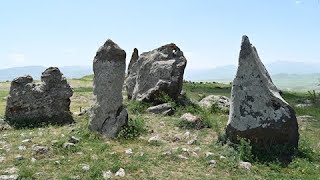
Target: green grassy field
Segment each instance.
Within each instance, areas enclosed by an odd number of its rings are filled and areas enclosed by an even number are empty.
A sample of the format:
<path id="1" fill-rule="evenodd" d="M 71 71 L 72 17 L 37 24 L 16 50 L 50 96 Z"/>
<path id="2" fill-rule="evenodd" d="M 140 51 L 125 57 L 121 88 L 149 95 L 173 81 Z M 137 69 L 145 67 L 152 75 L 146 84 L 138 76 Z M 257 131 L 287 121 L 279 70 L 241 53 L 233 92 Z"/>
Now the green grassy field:
<path id="1" fill-rule="evenodd" d="M 110 171 L 114 173 L 120 168 L 125 169 L 127 179 L 320 179 L 320 112 L 318 107 L 300 108 L 295 108 L 298 117 L 300 135 L 299 152 L 287 167 L 276 161 L 269 162 L 252 161 L 251 171 L 237 167 L 241 159 L 241 152 L 228 146 L 217 143 L 218 136 L 223 133 L 228 119 L 227 114 L 217 112 L 213 113 L 192 107 L 177 107 L 177 113 L 169 117 L 143 113 L 146 106 L 135 102 L 128 102 L 124 97 L 124 103 L 128 106 L 130 122 L 139 122 L 139 126 L 143 129 L 140 136 L 133 139 L 105 139 L 87 129 L 89 116 L 74 116 L 76 123 L 71 125 L 61 126 L 50 126 L 41 128 L 16 130 L 12 129 L 2 130 L 0 134 L 0 158 L 4 158 L 0 164 L 0 175 L 5 174 L 6 168 L 17 167 L 20 178 L 33 179 L 103 179 L 103 171 Z M 71 106 L 71 112 L 78 113 L 80 108 L 89 108 L 93 101 L 92 88 L 92 76 L 88 76 L 82 79 L 74 79 L 69 81 L 74 89 Z M 216 94 L 230 96 L 230 85 L 214 83 L 185 83 L 183 88 L 188 97 L 196 101 L 205 95 Z M 182 128 L 179 122 L 180 115 L 186 112 L 191 112 L 203 117 L 211 127 L 199 130 Z M 307 93 L 284 92 L 283 97 L 292 105 L 298 104 L 309 97 Z M 6 98 L 9 88 L 9 83 L 0 83 L 0 117 L 4 116 Z M 49 147 L 49 151 L 41 155 L 34 155 L 31 148 L 35 143 Z M 67 149 L 62 146 L 68 139 L 70 135 L 80 138 L 80 142 L 74 147 Z M 161 137 L 161 143 L 149 143 L 147 139 L 157 135 Z M 187 142 L 196 136 L 198 143 L 188 146 Z M 216 160 L 217 163 L 215 167 L 209 165 L 208 160 Z M 132 149 L 133 154 L 126 154 L 124 150 Z M 25 158 L 21 160 L 14 159 L 19 154 Z M 163 153 L 172 150 L 172 155 L 163 155 Z M 25 146 L 26 150 L 19 150 L 17 146 Z M 183 155 L 189 159 L 179 159 L 178 155 Z M 83 170 L 83 165 L 89 165 L 89 170 Z M 31 142 L 21 143 L 26 139 L 31 139 Z M 206 152 L 213 152 L 210 156 L 206 157 Z"/>

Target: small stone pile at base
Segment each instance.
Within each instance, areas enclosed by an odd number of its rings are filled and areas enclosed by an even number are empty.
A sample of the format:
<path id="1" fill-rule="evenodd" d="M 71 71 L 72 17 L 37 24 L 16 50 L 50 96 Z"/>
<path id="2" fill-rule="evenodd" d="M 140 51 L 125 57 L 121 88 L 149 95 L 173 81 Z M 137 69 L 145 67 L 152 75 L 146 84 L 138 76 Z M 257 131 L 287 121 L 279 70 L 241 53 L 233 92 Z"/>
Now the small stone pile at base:
<path id="1" fill-rule="evenodd" d="M 103 46 L 99 49 L 95 56 L 93 64 L 94 78 L 94 86 L 93 91 L 95 98 L 95 103 L 92 108 L 90 126 L 89 124 L 89 129 L 96 131 L 100 133 L 106 137 L 114 138 L 122 127 L 127 124 L 128 120 L 128 114 L 126 109 L 123 105 L 122 88 L 124 83 L 126 63 L 125 64 L 126 55 L 125 51 L 116 44 L 111 40 L 107 40 Z"/>
<path id="2" fill-rule="evenodd" d="M 251 44 L 247 36 L 243 36 L 240 53 L 238 70 L 233 83 L 231 98 L 231 104 L 228 124 L 226 130 L 227 136 L 231 142 L 239 143 L 239 138 L 250 140 L 251 144 L 262 149 L 269 149 L 274 147 L 286 145 L 292 149 L 297 148 L 299 137 L 297 120 L 293 109 L 281 96 L 278 90 L 273 83 L 266 69 L 260 59 L 255 48 Z"/>
<path id="3" fill-rule="evenodd" d="M 9 95 L 7 99 L 7 103 L 5 115 L 5 120 L 11 125 L 17 128 L 30 127 L 36 127 L 45 124 L 68 124 L 74 122 L 70 108 L 70 97 L 74 94 L 70 86 L 58 68 L 54 67 L 50 67 L 43 72 L 41 78 L 41 83 L 37 84 L 33 82 L 33 78 L 30 76 L 24 76 L 14 79 L 11 84 Z"/>

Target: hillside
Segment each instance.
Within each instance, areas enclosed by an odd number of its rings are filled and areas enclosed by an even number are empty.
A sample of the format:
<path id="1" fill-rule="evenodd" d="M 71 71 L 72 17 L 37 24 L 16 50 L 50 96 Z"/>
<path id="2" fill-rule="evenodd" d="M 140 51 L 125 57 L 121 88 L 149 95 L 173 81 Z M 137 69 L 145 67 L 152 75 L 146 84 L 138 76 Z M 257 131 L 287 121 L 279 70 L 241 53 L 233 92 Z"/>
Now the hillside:
<path id="1" fill-rule="evenodd" d="M 139 128 L 139 134 L 131 133 L 139 136 L 133 139 L 105 139 L 87 130 L 89 115 L 77 116 L 78 110 L 89 108 L 93 101 L 92 88 L 92 75 L 79 79 L 68 80 L 74 89 L 74 94 L 72 98 L 71 107 L 76 123 L 68 126 L 50 126 L 41 128 L 14 130 L 1 125 L 0 148 L 0 174 L 8 174 L 7 170 L 13 167 L 20 178 L 35 179 L 102 179 L 109 170 L 113 174 L 121 168 L 125 170 L 125 179 L 320 179 L 320 146 L 319 142 L 320 118 L 318 107 L 300 108 L 295 108 L 298 117 L 300 136 L 299 150 L 290 164 L 284 165 L 277 161 L 266 161 L 252 160 L 252 169 L 248 170 L 239 167 L 239 163 L 246 155 L 250 155 L 250 151 L 246 150 L 249 146 L 243 145 L 237 150 L 229 146 L 220 144 L 217 138 L 222 137 L 229 115 L 221 112 L 202 110 L 195 106 L 176 106 L 176 114 L 172 116 L 151 115 L 144 112 L 148 105 L 130 101 L 123 100 L 128 107 L 131 125 Z M 208 94 L 216 94 L 230 96 L 230 86 L 225 84 L 211 83 L 185 83 L 183 88 L 189 98 L 196 101 Z M 181 123 L 179 117 L 186 112 L 191 112 L 203 118 L 210 127 L 198 130 Z M 307 93 L 284 92 L 284 98 L 293 106 L 308 98 Z M 0 83 L 0 117 L 4 117 L 5 101 L 9 88 L 9 83 Z M 49 148 L 48 152 L 41 154 L 33 154 L 32 147 L 35 143 Z M 63 147 L 71 135 L 81 139 L 75 146 L 67 148 Z M 149 143 L 148 139 L 157 135 L 162 139 L 160 143 Z M 197 141 L 189 146 L 188 142 L 196 137 Z M 216 160 L 216 165 L 210 165 L 209 160 Z M 17 159 L 17 155 L 22 155 L 21 160 Z"/>

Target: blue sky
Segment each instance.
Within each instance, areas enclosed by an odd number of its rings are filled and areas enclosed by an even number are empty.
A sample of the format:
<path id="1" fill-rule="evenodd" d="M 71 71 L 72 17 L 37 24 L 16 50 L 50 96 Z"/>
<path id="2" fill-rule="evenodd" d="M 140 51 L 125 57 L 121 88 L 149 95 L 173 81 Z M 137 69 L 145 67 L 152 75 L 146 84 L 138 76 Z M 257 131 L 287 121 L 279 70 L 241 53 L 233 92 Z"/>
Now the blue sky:
<path id="1" fill-rule="evenodd" d="M 316 0 L 267 0 L 263 1 L 251 0 L 167 0 L 112 0 L 53 0 L 49 1 L 37 0 L 22 1 L 18 0 L 5 0 L 0 2 L 0 68 L 32 65 L 55 66 L 67 66 L 72 65 L 91 66 L 96 50 L 109 38 L 113 40 L 127 52 L 127 61 L 130 57 L 134 47 L 139 48 L 139 53 L 151 50 L 165 44 L 174 42 L 183 50 L 188 60 L 188 69 L 200 69 L 232 64 L 236 65 L 240 46 L 241 36 L 245 34 L 249 36 L 251 41 L 257 48 L 260 56 L 264 63 L 268 63 L 276 61 L 292 61 L 315 62 L 320 61 L 320 2 Z"/>

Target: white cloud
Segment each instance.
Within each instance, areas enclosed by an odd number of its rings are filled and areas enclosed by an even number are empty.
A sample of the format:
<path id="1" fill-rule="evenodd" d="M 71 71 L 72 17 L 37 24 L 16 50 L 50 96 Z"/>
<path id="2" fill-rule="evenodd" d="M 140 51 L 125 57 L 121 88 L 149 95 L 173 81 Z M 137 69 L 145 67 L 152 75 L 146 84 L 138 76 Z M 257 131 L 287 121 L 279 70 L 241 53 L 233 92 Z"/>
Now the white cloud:
<path id="1" fill-rule="evenodd" d="M 297 3 L 297 5 L 302 3 L 302 1 L 298 0 L 296 0 L 295 3 L 296 5 Z"/>

